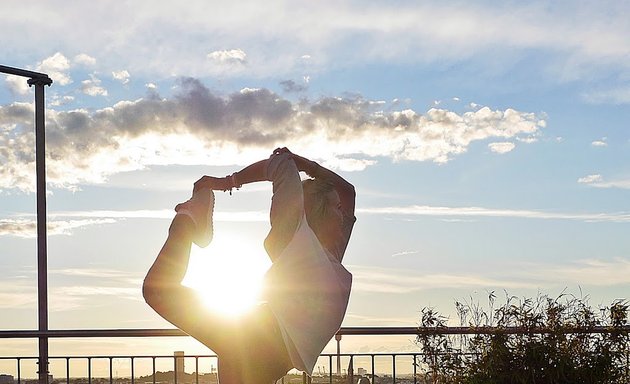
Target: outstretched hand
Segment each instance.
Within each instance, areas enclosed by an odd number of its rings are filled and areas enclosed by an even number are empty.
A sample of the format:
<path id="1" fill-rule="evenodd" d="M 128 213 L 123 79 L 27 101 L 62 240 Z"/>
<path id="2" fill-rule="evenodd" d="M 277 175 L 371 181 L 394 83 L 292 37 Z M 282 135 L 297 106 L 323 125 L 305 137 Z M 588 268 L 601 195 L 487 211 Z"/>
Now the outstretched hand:
<path id="1" fill-rule="evenodd" d="M 314 173 L 318 166 L 317 163 L 306 158 L 296 154 L 292 152 L 286 147 L 280 147 L 282 148 L 277 148 L 273 151 L 273 155 L 288 154 L 295 163 L 299 171 L 303 171 L 307 173 L 312 176 L 315 176 Z"/>
<path id="2" fill-rule="evenodd" d="M 215 190 L 226 191 L 230 190 L 235 187 L 230 177 L 220 177 L 220 178 L 209 176 L 204 176 L 197 180 L 194 184 L 194 191 L 201 189 L 208 189 Z"/>

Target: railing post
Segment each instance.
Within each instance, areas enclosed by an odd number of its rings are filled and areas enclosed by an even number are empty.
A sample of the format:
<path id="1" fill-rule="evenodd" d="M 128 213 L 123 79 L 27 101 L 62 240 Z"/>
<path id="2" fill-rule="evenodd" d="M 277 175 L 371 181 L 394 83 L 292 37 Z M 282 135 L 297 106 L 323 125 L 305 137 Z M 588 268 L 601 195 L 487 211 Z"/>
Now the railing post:
<path id="1" fill-rule="evenodd" d="M 342 336 L 342 335 L 338 333 L 335 335 L 335 339 L 337 344 L 337 375 L 340 376 L 341 376 L 341 370 L 340 343 Z"/>

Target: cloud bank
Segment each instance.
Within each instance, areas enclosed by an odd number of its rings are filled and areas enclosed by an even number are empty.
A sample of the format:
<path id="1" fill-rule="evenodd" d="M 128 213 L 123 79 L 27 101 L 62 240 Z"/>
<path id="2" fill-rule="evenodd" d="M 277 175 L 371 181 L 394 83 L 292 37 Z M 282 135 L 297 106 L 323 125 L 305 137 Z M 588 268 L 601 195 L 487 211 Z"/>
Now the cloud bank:
<path id="1" fill-rule="evenodd" d="M 605 260 L 591 259 L 585 259 L 563 264 L 532 264 L 516 265 L 505 275 L 500 278 L 481 273 L 414 273 L 403 269 L 374 267 L 355 265 L 349 267 L 355 277 L 355 290 L 365 292 L 373 292 L 397 294 L 411 293 L 425 290 L 445 288 L 485 289 L 538 289 L 543 286 L 566 285 L 583 285 L 594 286 L 630 284 L 630 261 L 622 259 Z"/>
<path id="2" fill-rule="evenodd" d="M 287 145 L 308 156 L 319 159 L 329 159 L 331 165 L 353 170 L 362 170 L 382 157 L 397 161 L 428 161 L 444 163 L 465 152 L 472 142 L 490 139 L 508 140 L 514 138 L 526 139 L 538 135 L 545 124 L 544 117 L 512 109 L 496 110 L 485 107 L 462 113 L 434 108 L 422 113 L 410 109 L 390 112 L 383 111 L 383 103 L 370 101 L 360 97 L 328 97 L 313 101 L 292 102 L 266 89 L 245 89 L 226 96 L 215 95 L 196 78 L 180 79 L 178 93 L 170 98 L 162 98 L 153 90 L 147 97 L 132 101 L 123 101 L 93 112 L 81 109 L 68 111 L 47 110 L 47 168 L 49 184 L 55 187 L 74 188 L 84 183 L 104 183 L 110 174 L 141 169 L 153 165 L 186 164 L 206 164 L 223 165 L 244 164 L 268 155 L 269 151 L 278 145 Z M 25 103 L 14 103 L 0 107 L 0 162 L 4 165 L 0 171 L 0 189 L 33 190 L 34 160 L 33 105 Z M 84 91 L 98 93 L 98 82 L 94 79 Z"/>
<path id="3" fill-rule="evenodd" d="M 492 54 L 493 60 L 501 60 L 495 53 L 518 58 L 523 51 L 537 51 L 553 62 L 542 60 L 561 79 L 596 76 L 605 67 L 627 73 L 629 69 L 630 29 L 626 16 L 627 2 L 556 2 L 532 1 L 525 3 L 464 2 L 454 1 L 428 2 L 307 2 L 297 7 L 290 3 L 274 0 L 263 3 L 250 0 L 221 5 L 220 10 L 206 1 L 191 0 L 183 7 L 176 3 L 132 2 L 122 7 L 104 0 L 96 13 L 91 3 L 77 3 L 71 8 L 59 0 L 37 3 L 37 12 L 56 16 L 33 31 L 31 21 L 34 9 L 17 0 L 6 0 L 5 6 L 12 11 L 0 14 L 0 24 L 3 28 L 5 50 L 21 61 L 33 50 L 23 50 L 21 44 L 25 39 L 33 46 L 57 46 L 69 52 L 86 52 L 110 64 L 123 56 L 134 73 L 169 75 L 186 73 L 198 75 L 213 70 L 212 64 L 249 62 L 252 75 L 267 76 L 303 69 L 305 57 L 311 58 L 308 68 L 346 67 L 365 62 L 382 62 L 423 63 L 429 61 L 484 59 Z M 628 101 L 626 89 L 611 97 Z M 60 42 L 58 36 L 73 36 Z M 55 67 L 63 66 L 64 62 L 54 62 Z M 80 60 L 90 63 L 89 56 Z M 611 96 L 595 95 L 599 99 Z"/>

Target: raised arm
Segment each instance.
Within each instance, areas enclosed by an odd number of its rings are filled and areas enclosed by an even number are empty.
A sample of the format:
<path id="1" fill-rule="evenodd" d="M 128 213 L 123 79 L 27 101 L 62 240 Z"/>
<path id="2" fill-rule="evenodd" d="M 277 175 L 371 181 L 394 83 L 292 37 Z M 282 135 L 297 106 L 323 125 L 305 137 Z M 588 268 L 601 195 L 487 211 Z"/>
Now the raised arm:
<path id="1" fill-rule="evenodd" d="M 299 170 L 305 172 L 312 177 L 330 184 L 334 187 L 339 197 L 340 209 L 343 216 L 343 222 L 339 231 L 336 235 L 320 237 L 320 241 L 326 242 L 326 244 L 322 243 L 340 262 L 342 261 L 356 220 L 355 213 L 355 200 L 356 194 L 354 186 L 339 175 L 313 161 L 301 156 L 291 153 L 292 158 Z M 286 152 L 290 153 L 287 148 L 283 148 Z"/>
<path id="2" fill-rule="evenodd" d="M 277 148 L 268 159 L 256 162 L 229 176 L 219 178 L 204 176 L 194 188 L 207 187 L 217 190 L 231 190 L 240 187 L 245 184 L 261 181 L 271 181 L 273 185 L 273 193 L 270 214 L 271 229 L 264 243 L 267 252 L 273 261 L 278 257 L 291 240 L 304 214 L 304 207 L 302 187 L 298 169 L 290 153 Z"/>
<path id="3" fill-rule="evenodd" d="M 320 165 L 316 162 L 296 154 L 290 153 L 298 169 L 306 173 L 313 178 L 323 180 L 332 184 L 339 195 L 343 212 L 348 216 L 353 217 L 354 215 L 356 194 L 354 186 L 339 175 L 332 171 Z"/>

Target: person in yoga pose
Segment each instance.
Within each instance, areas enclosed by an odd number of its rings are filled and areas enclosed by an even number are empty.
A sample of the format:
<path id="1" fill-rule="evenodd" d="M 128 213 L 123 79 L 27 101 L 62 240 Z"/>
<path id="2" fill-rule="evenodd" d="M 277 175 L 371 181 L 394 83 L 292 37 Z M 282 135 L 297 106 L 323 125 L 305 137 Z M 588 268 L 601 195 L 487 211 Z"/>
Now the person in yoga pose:
<path id="1" fill-rule="evenodd" d="M 167 239 L 144 280 L 143 293 L 146 302 L 161 316 L 211 349 L 218 357 L 219 384 L 273 383 L 294 367 L 311 375 L 318 356 L 341 325 L 349 299 L 352 276 L 341 263 L 354 225 L 355 191 L 353 186 L 336 173 L 284 148 L 277 148 L 269 158 L 256 162 L 233 174 L 222 178 L 205 176 L 195 182 L 191 199 L 175 207 L 176 214 L 170 226 Z M 271 228 L 263 243 L 272 263 L 264 278 L 263 301 L 246 314 L 236 319 L 225 317 L 206 308 L 196 291 L 181 284 L 187 269 L 192 242 L 203 248 L 211 242 L 213 229 L 214 190 L 228 191 L 246 184 L 261 181 L 272 181 L 273 193 L 270 214 Z M 307 173 L 311 178 L 301 181 L 299 172 Z"/>

